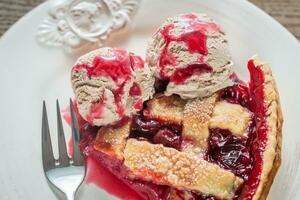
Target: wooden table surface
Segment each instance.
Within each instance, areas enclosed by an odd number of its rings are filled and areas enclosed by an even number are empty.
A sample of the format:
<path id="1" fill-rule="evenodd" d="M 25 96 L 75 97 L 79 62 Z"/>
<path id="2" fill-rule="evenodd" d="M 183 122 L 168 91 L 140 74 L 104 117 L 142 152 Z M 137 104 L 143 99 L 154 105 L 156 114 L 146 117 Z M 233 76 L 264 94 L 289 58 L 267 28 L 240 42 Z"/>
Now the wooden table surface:
<path id="1" fill-rule="evenodd" d="M 268 13 L 276 19 L 281 23 L 289 30 L 300 40 L 300 0 L 249 0 L 262 9 Z M 26 13 L 39 4 L 45 0 L 0 0 L 0 36 L 15 22 Z"/>

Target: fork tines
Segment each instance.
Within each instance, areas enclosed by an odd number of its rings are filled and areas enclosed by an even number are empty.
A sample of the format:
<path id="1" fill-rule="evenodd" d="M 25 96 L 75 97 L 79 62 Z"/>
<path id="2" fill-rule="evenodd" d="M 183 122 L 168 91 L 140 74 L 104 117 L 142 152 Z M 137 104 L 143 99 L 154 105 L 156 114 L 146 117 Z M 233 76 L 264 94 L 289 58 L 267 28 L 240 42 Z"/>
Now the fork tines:
<path id="1" fill-rule="evenodd" d="M 76 166 L 80 166 L 84 165 L 84 159 L 81 153 L 79 144 L 80 140 L 80 135 L 77 121 L 74 109 L 72 100 L 70 99 L 71 124 L 72 132 L 72 138 L 73 154 L 71 158 L 68 155 L 63 126 L 58 99 L 56 102 L 57 118 L 57 126 L 58 148 L 59 156 L 58 160 L 55 160 L 53 153 L 49 127 L 46 107 L 45 100 L 43 103 L 42 131 L 42 157 L 44 170 L 48 170 L 52 169 L 56 167 L 66 167 L 72 165 Z"/>

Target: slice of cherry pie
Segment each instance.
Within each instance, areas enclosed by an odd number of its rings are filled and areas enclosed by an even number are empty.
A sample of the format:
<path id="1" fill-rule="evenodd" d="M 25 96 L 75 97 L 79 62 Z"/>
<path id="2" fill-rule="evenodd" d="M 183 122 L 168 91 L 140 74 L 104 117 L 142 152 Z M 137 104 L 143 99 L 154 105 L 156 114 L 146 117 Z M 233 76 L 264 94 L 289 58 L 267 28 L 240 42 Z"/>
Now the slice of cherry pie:
<path id="1" fill-rule="evenodd" d="M 85 155 L 96 160 L 99 165 L 103 166 L 138 194 L 142 199 L 157 200 L 218 200 L 222 199 L 259 200 L 266 199 L 276 173 L 280 165 L 281 149 L 281 138 L 282 116 L 277 88 L 269 66 L 261 62 L 256 57 L 249 60 L 248 67 L 250 74 L 250 81 L 248 85 L 239 80 L 235 75 L 230 76 L 234 84 L 206 97 L 185 100 L 176 95 L 169 96 L 156 92 L 152 98 L 144 103 L 143 108 L 131 117 L 125 117 L 120 121 L 112 125 L 97 127 L 93 126 L 81 119 L 80 127 L 81 131 L 81 146 Z M 156 85 L 164 85 L 163 80 Z M 160 91 L 162 87 L 155 90 Z"/>

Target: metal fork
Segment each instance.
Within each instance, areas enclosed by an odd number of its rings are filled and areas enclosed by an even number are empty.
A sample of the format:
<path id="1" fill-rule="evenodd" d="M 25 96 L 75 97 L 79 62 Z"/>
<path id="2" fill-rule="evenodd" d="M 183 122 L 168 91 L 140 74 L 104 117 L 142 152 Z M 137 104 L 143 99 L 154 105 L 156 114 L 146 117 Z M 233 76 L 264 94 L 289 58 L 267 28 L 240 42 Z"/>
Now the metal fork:
<path id="1" fill-rule="evenodd" d="M 71 157 L 68 156 L 64 133 L 60 111 L 59 103 L 57 99 L 56 105 L 57 113 L 57 124 L 58 146 L 59 158 L 57 159 L 54 158 L 53 153 L 48 122 L 45 100 L 43 103 L 42 133 L 42 156 L 44 173 L 48 183 L 50 187 L 54 192 L 63 193 L 67 200 L 74 200 L 76 192 L 83 181 L 86 173 L 85 161 L 80 151 L 79 143 L 80 139 L 79 129 L 78 126 L 74 111 L 72 100 L 70 100 L 70 106 L 72 126 L 72 134 L 73 156 Z"/>

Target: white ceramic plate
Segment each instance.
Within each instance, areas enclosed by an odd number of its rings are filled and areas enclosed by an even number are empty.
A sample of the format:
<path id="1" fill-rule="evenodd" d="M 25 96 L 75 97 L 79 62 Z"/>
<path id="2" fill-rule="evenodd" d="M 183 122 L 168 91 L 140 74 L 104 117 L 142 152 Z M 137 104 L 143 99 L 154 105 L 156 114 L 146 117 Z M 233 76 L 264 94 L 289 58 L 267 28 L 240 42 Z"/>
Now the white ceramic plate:
<path id="1" fill-rule="evenodd" d="M 51 4 L 51 0 L 35 9 L 13 26 L 0 40 L 0 150 L 1 154 L 0 169 L 0 200 L 17 200 L 54 199 L 54 196 L 48 187 L 43 175 L 41 160 L 41 148 L 40 143 L 41 131 L 41 114 L 42 100 L 47 100 L 51 126 L 55 131 L 55 102 L 56 98 L 60 99 L 63 105 L 67 105 L 68 98 L 73 96 L 70 83 L 70 68 L 76 57 L 65 54 L 62 50 L 55 48 L 48 48 L 37 43 L 34 37 L 38 26 L 46 16 Z M 285 120 L 283 133 L 284 137 L 283 143 L 283 162 L 270 193 L 269 198 L 273 200 L 292 199 L 300 199 L 300 136 L 298 132 L 300 125 L 299 121 L 300 105 L 299 83 L 300 71 L 300 46 L 297 40 L 279 24 L 263 12 L 244 0 L 163 0 L 144 0 L 134 21 L 132 33 L 124 39 L 111 41 L 108 45 L 123 47 L 144 56 L 147 39 L 165 18 L 183 12 L 203 12 L 208 14 L 223 26 L 228 35 L 235 63 L 239 66 L 238 71 L 243 77 L 247 77 L 246 62 L 248 58 L 257 53 L 265 60 L 270 63 L 277 81 L 281 97 Z M 115 199 L 104 192 L 92 185 L 84 186 L 79 195 L 81 199 Z"/>

